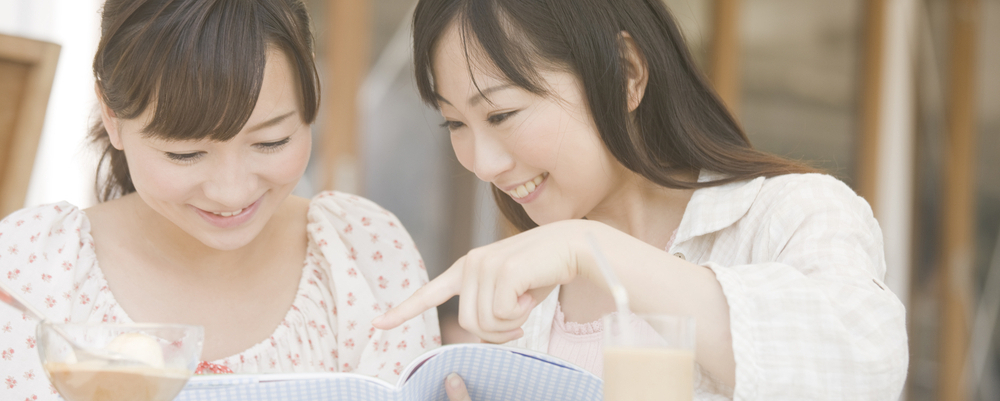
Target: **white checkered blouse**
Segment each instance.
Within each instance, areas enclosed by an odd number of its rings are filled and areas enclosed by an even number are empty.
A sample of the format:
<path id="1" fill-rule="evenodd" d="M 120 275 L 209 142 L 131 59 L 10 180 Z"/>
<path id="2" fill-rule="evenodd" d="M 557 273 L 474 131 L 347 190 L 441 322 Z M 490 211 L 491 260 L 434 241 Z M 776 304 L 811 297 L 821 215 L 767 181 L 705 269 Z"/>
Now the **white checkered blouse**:
<path id="1" fill-rule="evenodd" d="M 687 207 L 672 246 L 666 251 L 713 270 L 728 300 L 736 369 L 736 385 L 731 394 L 712 385 L 714 381 L 704 377 L 696 383 L 696 399 L 779 400 L 897 400 L 907 373 L 908 353 L 904 306 L 882 281 L 886 271 L 882 234 L 867 202 L 838 180 L 827 175 L 809 174 L 754 179 L 695 191 Z M 511 344 L 531 349 L 547 351 L 559 291 L 555 291 L 532 313 L 524 327 L 525 336 Z M 718 176 L 702 172 L 699 181 L 713 180 Z"/>

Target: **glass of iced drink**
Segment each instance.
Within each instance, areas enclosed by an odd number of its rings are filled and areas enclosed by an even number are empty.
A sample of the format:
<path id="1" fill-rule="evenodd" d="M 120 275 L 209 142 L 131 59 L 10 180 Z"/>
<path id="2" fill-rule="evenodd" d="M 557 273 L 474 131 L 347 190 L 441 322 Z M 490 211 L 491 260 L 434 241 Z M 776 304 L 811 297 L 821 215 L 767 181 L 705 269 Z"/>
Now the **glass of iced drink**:
<path id="1" fill-rule="evenodd" d="M 172 401 L 182 389 L 195 370 L 199 360 L 204 338 L 203 328 L 199 326 L 164 324 L 98 324 L 42 323 L 38 329 L 37 344 L 42 364 L 51 383 L 66 401 Z M 53 326 L 57 326 L 79 344 L 102 353 L 120 357 L 115 360 L 96 358 L 85 353 L 76 353 L 67 341 L 53 330 Z"/>
<path id="2" fill-rule="evenodd" d="M 615 313 L 604 317 L 603 324 L 604 341 L 603 358 L 604 401 L 630 401 L 647 400 L 670 401 L 690 401 L 693 397 L 693 385 L 695 330 L 695 320 L 690 317 L 663 315 L 633 315 L 622 317 Z"/>

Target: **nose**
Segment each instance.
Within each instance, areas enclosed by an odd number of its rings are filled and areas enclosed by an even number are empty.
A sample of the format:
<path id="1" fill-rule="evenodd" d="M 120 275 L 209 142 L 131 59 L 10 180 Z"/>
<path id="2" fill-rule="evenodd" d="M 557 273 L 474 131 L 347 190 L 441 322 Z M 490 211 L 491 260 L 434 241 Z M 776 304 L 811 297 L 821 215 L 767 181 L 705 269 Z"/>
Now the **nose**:
<path id="1" fill-rule="evenodd" d="M 513 168 L 515 163 L 513 157 L 504 145 L 500 139 L 496 138 L 492 135 L 480 134 L 474 136 L 474 147 L 472 165 L 472 170 L 480 180 L 488 182 L 493 182 L 497 176 Z"/>
<path id="2" fill-rule="evenodd" d="M 239 209 L 247 206 L 256 200 L 259 185 L 258 178 L 247 158 L 236 155 L 232 155 L 228 157 L 219 158 L 213 165 L 208 178 L 205 182 L 204 189 L 205 196 L 210 200 L 218 203 L 220 207 L 232 209 Z"/>

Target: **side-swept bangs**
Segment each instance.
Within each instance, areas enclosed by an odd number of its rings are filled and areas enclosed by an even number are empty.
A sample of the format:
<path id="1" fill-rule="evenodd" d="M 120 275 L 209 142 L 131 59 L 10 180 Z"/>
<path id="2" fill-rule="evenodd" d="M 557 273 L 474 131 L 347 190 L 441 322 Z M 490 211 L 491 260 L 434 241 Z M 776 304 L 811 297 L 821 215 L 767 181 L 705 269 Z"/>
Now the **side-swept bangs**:
<path id="1" fill-rule="evenodd" d="M 261 88 L 268 47 L 273 45 L 286 53 L 297 66 L 304 106 L 303 117 L 308 123 L 315 119 L 319 102 L 316 75 L 310 49 L 295 45 L 296 40 L 283 32 L 296 32 L 294 20 L 287 10 L 280 10 L 270 1 L 143 1 L 121 4 L 134 10 L 105 10 L 106 14 L 118 14 L 125 18 L 105 18 L 101 43 L 94 61 L 94 74 L 99 81 L 104 102 L 122 118 L 134 118 L 155 104 L 154 114 L 143 131 L 149 135 L 171 140 L 209 139 L 223 141 L 234 137 L 246 123 L 254 108 Z M 311 38 L 307 28 L 303 34 Z"/>
<path id="2" fill-rule="evenodd" d="M 532 40 L 531 36 L 523 34 L 524 25 L 545 26 L 554 28 L 553 21 L 545 19 L 545 3 L 517 0 L 502 4 L 491 1 L 450 1 L 433 3 L 442 8 L 436 10 L 418 7 L 414 16 L 414 29 L 434 33 L 414 35 L 414 58 L 417 86 L 422 99 L 428 104 L 437 107 L 439 98 L 434 88 L 433 59 L 438 40 L 446 29 L 453 24 L 459 29 L 469 68 L 480 68 L 486 71 L 499 73 L 499 77 L 518 87 L 539 95 L 547 94 L 547 90 L 538 72 L 542 69 L 560 69 L 570 67 L 569 59 L 551 56 L 565 53 L 565 49 Z M 507 16 L 511 11 L 528 16 L 515 19 Z"/>

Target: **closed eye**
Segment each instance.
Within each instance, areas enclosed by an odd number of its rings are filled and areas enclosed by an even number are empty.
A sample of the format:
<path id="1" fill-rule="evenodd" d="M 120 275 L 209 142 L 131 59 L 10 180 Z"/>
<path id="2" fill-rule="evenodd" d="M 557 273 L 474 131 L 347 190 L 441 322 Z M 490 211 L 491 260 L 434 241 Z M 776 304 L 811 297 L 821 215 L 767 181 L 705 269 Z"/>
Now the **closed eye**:
<path id="1" fill-rule="evenodd" d="M 290 142 L 290 136 L 278 141 L 270 142 L 258 143 L 254 145 L 260 149 L 269 152 L 274 152 L 280 150 L 282 147 Z"/>
<path id="2" fill-rule="evenodd" d="M 489 124 L 494 125 L 499 125 L 510 117 L 514 115 L 519 111 L 516 110 L 514 111 L 500 113 L 488 116 L 487 120 Z"/>
<path id="3" fill-rule="evenodd" d="M 186 163 L 191 163 L 197 160 L 204 152 L 200 152 L 186 153 L 181 154 L 177 153 L 165 152 L 165 155 L 170 159 L 177 162 Z"/>
<path id="4" fill-rule="evenodd" d="M 461 121 L 446 120 L 444 123 L 440 124 L 441 127 L 446 128 L 450 131 L 451 131 L 455 130 L 464 126 L 464 123 L 460 122 Z"/>

